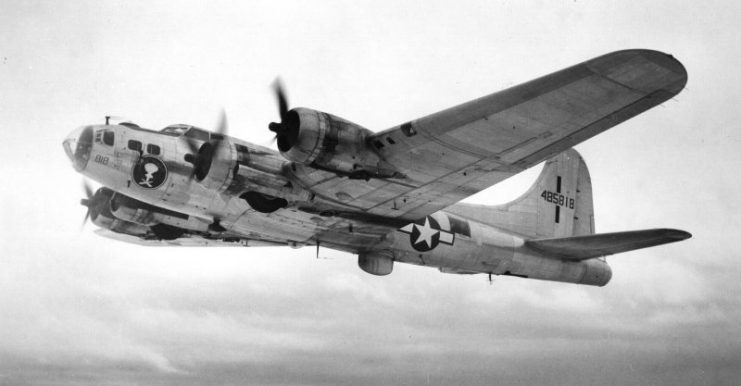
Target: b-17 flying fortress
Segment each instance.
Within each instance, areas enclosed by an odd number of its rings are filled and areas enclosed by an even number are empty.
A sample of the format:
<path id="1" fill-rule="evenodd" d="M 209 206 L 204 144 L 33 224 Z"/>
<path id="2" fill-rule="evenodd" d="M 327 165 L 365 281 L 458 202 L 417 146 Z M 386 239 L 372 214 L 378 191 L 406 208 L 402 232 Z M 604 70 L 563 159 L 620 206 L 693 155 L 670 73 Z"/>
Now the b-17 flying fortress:
<path id="1" fill-rule="evenodd" d="M 613 274 L 604 257 L 613 254 L 683 240 L 691 234 L 672 228 L 596 234 L 590 176 L 584 159 L 571 147 L 676 96 L 688 81 L 684 66 L 670 55 L 650 50 L 626 50 L 607 54 L 534 80 L 376 133 L 337 116 L 306 108 L 290 108 L 282 86 L 276 84 L 280 121 L 268 124 L 276 135 L 278 152 L 226 135 L 225 116 L 214 132 L 183 124 L 172 125 L 156 132 L 131 123 L 88 125 L 71 132 L 63 145 L 77 172 L 104 185 L 94 193 L 86 184 L 88 215 L 103 235 L 147 245 L 321 246 L 357 254 L 359 267 L 373 275 L 388 275 L 396 262 L 434 267 L 445 273 L 504 275 L 600 286 L 607 284 Z M 520 198 L 504 205 L 486 206 L 458 202 L 545 160 L 545 165 L 535 184 Z"/>

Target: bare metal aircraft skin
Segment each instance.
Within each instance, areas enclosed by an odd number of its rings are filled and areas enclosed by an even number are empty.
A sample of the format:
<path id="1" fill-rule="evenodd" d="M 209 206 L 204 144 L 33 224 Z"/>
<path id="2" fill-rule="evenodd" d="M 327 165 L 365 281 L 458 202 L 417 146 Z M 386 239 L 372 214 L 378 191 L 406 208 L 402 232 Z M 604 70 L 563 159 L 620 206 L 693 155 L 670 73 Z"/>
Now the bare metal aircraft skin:
<path id="1" fill-rule="evenodd" d="M 681 63 L 668 54 L 648 50 L 628 50 L 611 53 L 534 80 L 376 133 L 337 116 L 305 108 L 290 109 L 280 86 L 276 86 L 281 120 L 268 125 L 276 134 L 279 152 L 225 135 L 225 117 L 214 132 L 180 124 L 153 131 L 128 123 L 81 126 L 62 143 L 77 172 L 104 185 L 94 193 L 86 186 L 88 215 L 102 235 L 148 245 L 322 246 L 358 254 L 358 265 L 369 274 L 384 275 L 391 273 L 394 261 L 434 267 L 445 273 L 505 275 L 602 286 L 611 279 L 611 270 L 603 256 L 688 239 L 690 234 L 681 230 L 662 229 L 596 234 L 590 176 L 583 158 L 571 147 L 676 96 L 686 84 L 688 74 Z M 523 196 L 506 205 L 492 206 L 464 204 L 459 201 L 545 160 L 545 166 L 535 184 Z"/>

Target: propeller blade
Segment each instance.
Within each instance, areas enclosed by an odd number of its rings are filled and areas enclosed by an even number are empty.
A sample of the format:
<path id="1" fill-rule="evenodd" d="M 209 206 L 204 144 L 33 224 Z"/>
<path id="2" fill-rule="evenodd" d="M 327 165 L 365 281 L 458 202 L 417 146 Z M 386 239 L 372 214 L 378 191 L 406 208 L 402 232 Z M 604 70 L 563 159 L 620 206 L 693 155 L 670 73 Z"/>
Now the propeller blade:
<path id="1" fill-rule="evenodd" d="M 286 121 L 287 117 L 288 107 L 288 103 L 286 95 L 283 87 L 282 82 L 279 77 L 273 82 L 273 87 L 278 101 L 279 109 L 279 114 L 282 122 Z"/>
<path id="2" fill-rule="evenodd" d="M 278 104 L 280 118 L 280 122 L 271 122 L 268 127 L 270 131 L 276 133 L 272 139 L 272 143 L 276 141 L 281 134 L 286 134 L 287 130 L 288 115 L 289 107 L 287 97 L 280 77 L 277 77 L 273 83 L 273 88 Z"/>
<path id="3" fill-rule="evenodd" d="M 89 185 L 86 180 L 83 179 L 82 181 L 83 189 L 86 195 L 87 200 L 91 199 L 94 193 L 93 193 L 92 189 Z"/>
<path id="4" fill-rule="evenodd" d="M 91 213 L 91 208 L 88 207 L 84 218 L 80 226 L 80 229 L 83 229 L 87 222 L 90 217 Z"/>
<path id="5" fill-rule="evenodd" d="M 82 185 L 86 198 L 81 199 L 80 204 L 88 208 L 84 218 L 81 224 L 80 229 L 84 227 L 90 217 L 91 213 L 92 199 L 93 201 L 94 194 L 90 186 L 84 178 L 82 181 Z"/>
<path id="6" fill-rule="evenodd" d="M 227 118 L 225 110 L 222 107 L 220 114 L 215 133 L 222 135 L 226 135 L 228 128 Z"/>
<path id="7" fill-rule="evenodd" d="M 188 145 L 189 151 L 190 153 L 195 155 L 197 154 L 199 149 L 198 145 L 189 138 L 186 138 L 184 137 L 187 147 Z"/>
<path id="8" fill-rule="evenodd" d="M 190 176 L 191 180 L 195 179 L 199 181 L 203 180 L 208 174 L 216 150 L 224 138 L 228 129 L 228 123 L 225 110 L 222 108 L 215 128 L 210 137 L 209 141 L 198 146 L 190 140 L 186 138 L 186 142 L 189 146 L 190 154 L 186 154 L 185 161 L 193 164 Z"/>

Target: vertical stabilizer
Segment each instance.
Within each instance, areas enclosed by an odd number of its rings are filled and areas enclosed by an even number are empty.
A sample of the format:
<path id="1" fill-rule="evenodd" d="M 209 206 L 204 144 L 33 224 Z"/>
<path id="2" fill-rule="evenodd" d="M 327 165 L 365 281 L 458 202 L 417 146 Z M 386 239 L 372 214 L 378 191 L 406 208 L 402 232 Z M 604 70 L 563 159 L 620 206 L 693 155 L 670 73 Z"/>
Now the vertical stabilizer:
<path id="1" fill-rule="evenodd" d="M 496 206 L 489 206 L 465 204 L 457 204 L 448 208 L 449 212 L 480 222 L 515 232 L 530 238 L 546 238 L 588 235 L 595 233 L 591 181 L 587 167 L 582 157 L 572 148 L 546 161 L 544 168 L 533 186 L 522 196 L 507 204 Z"/>

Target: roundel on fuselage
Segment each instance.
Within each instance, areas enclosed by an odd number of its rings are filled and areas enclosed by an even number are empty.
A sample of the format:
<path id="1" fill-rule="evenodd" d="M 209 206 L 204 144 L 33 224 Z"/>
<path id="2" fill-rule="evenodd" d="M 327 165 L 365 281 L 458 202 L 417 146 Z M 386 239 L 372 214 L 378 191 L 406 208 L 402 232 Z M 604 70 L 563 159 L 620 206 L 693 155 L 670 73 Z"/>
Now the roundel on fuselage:
<path id="1" fill-rule="evenodd" d="M 436 247 L 441 243 L 453 246 L 455 237 L 453 233 L 442 229 L 438 221 L 433 216 L 426 216 L 425 218 L 409 224 L 399 229 L 399 231 L 409 234 L 411 246 L 417 251 L 424 252 L 430 251 Z"/>

